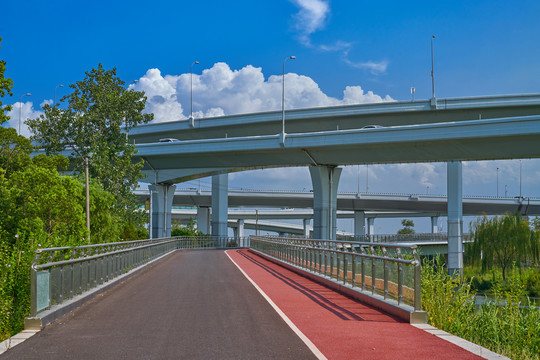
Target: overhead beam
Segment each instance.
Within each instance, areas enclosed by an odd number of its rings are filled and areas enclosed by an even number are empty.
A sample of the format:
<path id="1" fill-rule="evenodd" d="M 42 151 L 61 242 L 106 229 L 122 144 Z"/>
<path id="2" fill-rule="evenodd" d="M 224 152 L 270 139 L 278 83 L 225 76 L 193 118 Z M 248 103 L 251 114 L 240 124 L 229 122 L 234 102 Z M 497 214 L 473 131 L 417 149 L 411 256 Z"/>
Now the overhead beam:
<path id="1" fill-rule="evenodd" d="M 175 181 L 193 178 L 194 169 L 200 169 L 205 175 L 215 168 L 218 174 L 228 168 L 238 170 L 255 168 L 293 166 L 308 166 L 313 164 L 313 158 L 320 165 L 339 165 L 375 163 L 462 161 L 524 158 L 540 158 L 540 115 L 533 116 L 422 125 L 400 126 L 386 128 L 333 131 L 315 133 L 289 134 L 283 147 L 279 135 L 238 138 L 197 140 L 182 142 L 143 144 L 137 145 L 138 154 L 134 156 L 150 159 L 154 167 L 163 170 L 175 170 Z M 150 179 L 155 172 L 150 167 L 143 169 L 149 171 Z M 306 156 L 306 149 L 311 156 Z"/>

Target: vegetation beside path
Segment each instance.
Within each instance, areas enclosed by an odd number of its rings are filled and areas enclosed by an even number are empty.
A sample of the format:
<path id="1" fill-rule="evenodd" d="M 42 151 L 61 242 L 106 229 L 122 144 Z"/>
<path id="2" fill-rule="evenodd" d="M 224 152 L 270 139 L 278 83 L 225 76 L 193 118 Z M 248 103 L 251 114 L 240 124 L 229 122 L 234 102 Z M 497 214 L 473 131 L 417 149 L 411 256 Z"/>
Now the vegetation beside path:
<path id="1" fill-rule="evenodd" d="M 475 299 L 478 295 L 477 291 L 465 277 L 451 277 L 445 268 L 437 261 L 425 262 L 422 271 L 422 307 L 428 314 L 428 323 L 438 328 L 513 359 L 540 359 L 540 309 L 527 298 L 527 283 L 530 276 L 523 276 L 523 272 L 518 269 L 514 269 L 506 274 L 506 281 L 495 282 L 491 287 L 489 300 L 479 306 L 475 305 Z M 540 269 L 528 269 L 527 273 L 535 273 L 540 276 Z"/>

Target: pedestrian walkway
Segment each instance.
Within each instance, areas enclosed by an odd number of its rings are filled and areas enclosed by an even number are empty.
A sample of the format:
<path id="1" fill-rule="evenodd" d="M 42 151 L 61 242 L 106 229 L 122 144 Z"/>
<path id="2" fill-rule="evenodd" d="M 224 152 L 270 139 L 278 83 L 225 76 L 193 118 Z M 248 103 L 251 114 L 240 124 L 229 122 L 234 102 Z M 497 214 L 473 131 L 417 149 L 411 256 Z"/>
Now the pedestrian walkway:
<path id="1" fill-rule="evenodd" d="M 178 251 L 153 264 L 72 313 L 62 318 L 1 355 L 0 360 L 17 359 L 295 359 L 475 359 L 481 358 L 447 341 L 333 291 L 245 250 L 205 250 L 201 251 Z"/>

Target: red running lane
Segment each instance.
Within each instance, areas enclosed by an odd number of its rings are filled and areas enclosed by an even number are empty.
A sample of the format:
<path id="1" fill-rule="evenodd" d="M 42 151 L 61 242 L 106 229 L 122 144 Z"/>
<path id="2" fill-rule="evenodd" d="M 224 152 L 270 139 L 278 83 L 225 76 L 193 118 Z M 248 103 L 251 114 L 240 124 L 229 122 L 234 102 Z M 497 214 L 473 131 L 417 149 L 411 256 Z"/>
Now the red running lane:
<path id="1" fill-rule="evenodd" d="M 266 294 L 316 347 L 329 359 L 400 359 L 404 360 L 435 359 L 483 359 L 459 347 L 389 315 L 329 289 L 246 250 L 229 250 L 228 255 Z"/>

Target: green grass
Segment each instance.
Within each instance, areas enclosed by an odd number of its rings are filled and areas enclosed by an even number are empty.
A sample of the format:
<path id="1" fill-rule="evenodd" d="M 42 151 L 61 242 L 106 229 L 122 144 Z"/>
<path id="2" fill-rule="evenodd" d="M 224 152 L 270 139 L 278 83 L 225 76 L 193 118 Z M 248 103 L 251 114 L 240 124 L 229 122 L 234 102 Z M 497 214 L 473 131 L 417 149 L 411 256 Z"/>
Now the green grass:
<path id="1" fill-rule="evenodd" d="M 449 276 L 444 268 L 427 263 L 422 267 L 422 299 L 423 309 L 428 313 L 428 320 L 431 325 L 482 346 L 513 359 L 540 359 L 540 311 L 535 307 L 522 307 L 529 304 L 523 302 L 526 291 L 525 281 L 519 272 L 515 271 L 506 282 L 495 282 L 490 289 L 494 300 L 478 308 L 474 304 L 474 298 L 477 292 L 465 278 L 453 278 Z"/>

